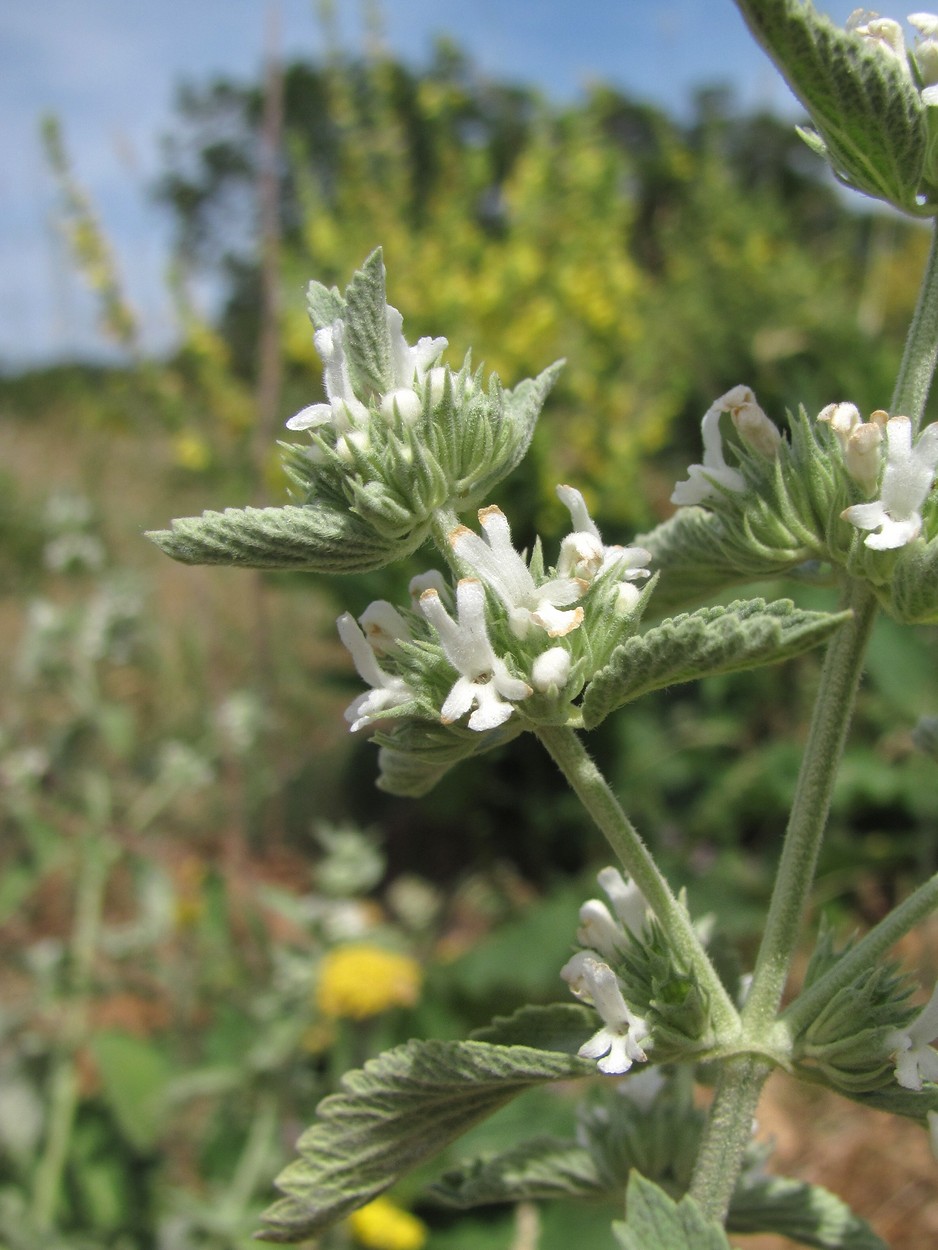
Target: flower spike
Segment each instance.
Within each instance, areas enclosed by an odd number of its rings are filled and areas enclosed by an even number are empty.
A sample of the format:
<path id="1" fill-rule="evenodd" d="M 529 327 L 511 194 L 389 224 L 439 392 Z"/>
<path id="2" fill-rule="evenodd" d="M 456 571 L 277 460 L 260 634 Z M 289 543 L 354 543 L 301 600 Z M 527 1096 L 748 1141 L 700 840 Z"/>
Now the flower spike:
<path id="1" fill-rule="evenodd" d="M 931 490 L 938 465 L 938 423 L 931 424 L 923 431 L 914 447 L 912 443 L 912 424 L 907 416 L 894 416 L 887 421 L 885 431 L 887 449 L 881 489 L 881 498 L 870 503 L 853 505 L 842 512 L 842 517 L 861 530 L 872 531 L 865 540 L 866 546 L 878 550 L 887 550 L 901 547 L 915 540 L 922 531 L 921 509 Z"/>

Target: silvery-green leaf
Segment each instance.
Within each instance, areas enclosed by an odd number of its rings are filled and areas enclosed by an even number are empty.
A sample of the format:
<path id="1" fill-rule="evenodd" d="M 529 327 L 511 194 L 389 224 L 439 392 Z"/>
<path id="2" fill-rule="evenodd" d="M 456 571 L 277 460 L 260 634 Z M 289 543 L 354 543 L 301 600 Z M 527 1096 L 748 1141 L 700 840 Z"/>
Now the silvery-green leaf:
<path id="1" fill-rule="evenodd" d="M 841 29 L 803 0 L 736 0 L 750 29 L 779 67 L 793 91 L 810 114 L 835 173 L 848 185 L 914 213 L 933 213 L 938 205 L 921 206 L 917 203 L 928 144 L 926 109 L 905 63 L 858 36 Z"/>
<path id="2" fill-rule="evenodd" d="M 369 254 L 361 269 L 355 272 L 346 290 L 343 317 L 345 325 L 345 346 L 353 392 L 364 402 L 371 395 L 377 395 L 391 388 L 392 380 L 390 335 L 387 321 L 386 278 L 381 248 Z"/>
<path id="3" fill-rule="evenodd" d="M 373 571 L 414 552 L 427 537 L 427 527 L 418 527 L 402 537 L 383 535 L 347 510 L 319 503 L 303 506 L 227 509 L 223 512 L 206 511 L 201 516 L 175 519 L 168 530 L 148 532 L 147 537 L 174 559 L 186 564 L 206 564 L 275 569 L 291 569 L 325 573 Z"/>
<path id="4" fill-rule="evenodd" d="M 345 301 L 337 287 L 328 288 L 316 281 L 310 281 L 307 290 L 307 306 L 309 317 L 316 330 L 329 327 L 338 319 L 345 315 Z"/>
<path id="5" fill-rule="evenodd" d="M 730 1250 L 730 1245 L 722 1228 L 704 1215 L 695 1201 L 687 1195 L 677 1203 L 663 1190 L 634 1171 L 628 1183 L 626 1202 L 626 1222 L 612 1225 L 620 1250 Z"/>
<path id="6" fill-rule="evenodd" d="M 489 1024 L 473 1031 L 470 1038 L 491 1044 L 531 1046 L 535 1049 L 575 1054 L 579 1048 L 596 1030 L 596 1013 L 589 1008 L 572 1002 L 546 1005 L 525 1005 L 506 1017 L 497 1017 Z"/>
<path id="7" fill-rule="evenodd" d="M 503 1152 L 471 1160 L 448 1172 L 430 1187 L 430 1195 L 449 1206 L 466 1209 L 477 1205 L 537 1200 L 604 1197 L 606 1187 L 588 1150 L 572 1141 L 546 1137 L 533 1139 Z"/>
<path id="8" fill-rule="evenodd" d="M 890 583 L 878 593 L 887 611 L 904 623 L 931 624 L 938 622 L 938 538 L 934 538 L 929 542 L 916 541 L 901 550 L 892 572 Z"/>
<path id="9" fill-rule="evenodd" d="M 789 599 L 768 603 L 760 598 L 701 610 L 669 619 L 641 634 L 629 639 L 614 651 L 611 661 L 587 686 L 583 701 L 583 720 L 587 730 L 599 724 L 610 712 L 648 692 L 715 674 L 734 672 L 774 663 L 801 653 L 825 641 L 847 618 L 847 613 L 831 614 L 798 609 Z"/>
<path id="10" fill-rule="evenodd" d="M 321 1102 L 316 1123 L 299 1139 L 298 1158 L 279 1175 L 276 1184 L 285 1196 L 265 1212 L 262 1238 L 274 1242 L 296 1242 L 320 1232 L 390 1187 L 398 1178 L 433 1156 L 464 1132 L 533 1085 L 591 1074 L 596 1065 L 568 1055 L 518 1046 L 497 1046 L 479 1042 L 414 1041 L 385 1053 L 343 1078 L 341 1089 Z"/>
<path id="11" fill-rule="evenodd" d="M 838 1197 L 822 1187 L 787 1178 L 765 1176 L 757 1179 L 744 1179 L 734 1193 L 726 1226 L 732 1233 L 777 1233 L 799 1244 L 825 1250 L 889 1250 L 884 1241 Z"/>
<path id="12" fill-rule="evenodd" d="M 389 730 L 376 733 L 373 738 L 380 745 L 379 758 L 380 777 L 377 784 L 379 788 L 400 797 L 420 797 L 429 792 L 456 763 L 485 753 L 505 744 L 522 732 L 522 726 L 517 717 L 513 717 L 502 726 L 488 732 L 478 732 L 459 726 L 446 726 L 430 721 L 415 719 L 401 722 Z"/>

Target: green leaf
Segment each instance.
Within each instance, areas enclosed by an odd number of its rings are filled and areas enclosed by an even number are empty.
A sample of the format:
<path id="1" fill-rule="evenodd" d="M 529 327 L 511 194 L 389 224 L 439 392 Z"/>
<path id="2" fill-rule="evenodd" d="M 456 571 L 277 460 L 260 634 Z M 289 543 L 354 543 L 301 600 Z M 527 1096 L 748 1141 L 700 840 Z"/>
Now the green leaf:
<path id="1" fill-rule="evenodd" d="M 353 392 L 365 403 L 370 393 L 377 395 L 391 388 L 392 381 L 391 343 L 386 310 L 386 278 L 381 248 L 369 254 L 361 269 L 355 272 L 346 290 L 343 318 L 345 329 L 345 348 Z"/>
<path id="2" fill-rule="evenodd" d="M 488 1025 L 473 1031 L 471 1039 L 499 1045 L 522 1045 L 541 1050 L 575 1055 L 580 1046 L 597 1030 L 597 1017 L 595 1012 L 581 1004 L 569 1003 L 556 1003 L 545 1006 L 526 1005 L 506 1017 L 497 1017 Z"/>
<path id="3" fill-rule="evenodd" d="M 609 664 L 596 675 L 583 694 L 583 720 L 587 730 L 599 724 L 611 711 L 651 691 L 721 673 L 728 673 L 775 663 L 821 644 L 847 619 L 847 613 L 833 614 L 800 610 L 789 600 L 767 601 L 755 599 L 700 610 L 669 619 L 615 648 Z"/>
<path id="4" fill-rule="evenodd" d="M 341 1090 L 320 1103 L 317 1123 L 297 1143 L 299 1156 L 275 1182 L 285 1195 L 264 1214 L 263 1239 L 291 1243 L 316 1234 L 381 1193 L 405 1173 L 430 1158 L 472 1126 L 527 1089 L 543 1082 L 593 1074 L 596 1065 L 568 1055 L 518 1046 L 496 1046 L 477 1041 L 458 1042 L 413 1041 L 380 1056 L 343 1078 Z"/>
<path id="5" fill-rule="evenodd" d="M 310 320 L 316 330 L 331 327 L 336 320 L 344 316 L 345 310 L 345 301 L 337 287 L 328 288 L 316 281 L 310 281 L 307 290 L 307 307 Z"/>
<path id="6" fill-rule="evenodd" d="M 889 1250 L 886 1245 L 861 1218 L 854 1214 L 843 1200 L 822 1187 L 787 1178 L 765 1177 L 740 1185 L 733 1197 L 726 1227 L 735 1234 L 773 1232 L 819 1250 Z"/>
<path id="7" fill-rule="evenodd" d="M 478 756 L 505 744 L 522 732 L 522 727 L 515 717 L 502 727 L 482 733 L 459 726 L 444 726 L 434 722 L 415 719 L 402 721 L 388 730 L 375 733 L 374 740 L 380 745 L 379 758 L 380 776 L 377 784 L 380 789 L 400 797 L 420 798 L 430 791 L 454 765 L 463 760 Z"/>
<path id="8" fill-rule="evenodd" d="M 275 569 L 290 569 L 324 573 L 373 571 L 416 550 L 426 538 L 426 527 L 421 527 L 400 538 L 384 536 L 347 510 L 316 503 L 306 506 L 230 509 L 220 512 L 208 511 L 197 517 L 175 519 L 168 530 L 147 532 L 146 536 L 171 557 L 185 564 L 205 564 Z"/>
<path id="9" fill-rule="evenodd" d="M 613 1230 L 622 1250 L 731 1250 L 725 1234 L 718 1224 L 706 1218 L 695 1201 L 686 1195 L 678 1204 L 661 1189 L 634 1171 L 627 1187 L 625 1223 L 613 1224 Z"/>
<path id="10" fill-rule="evenodd" d="M 810 114 L 835 173 L 844 183 L 917 214 L 925 211 L 916 203 L 928 144 L 925 107 L 905 64 L 836 25 L 802 0 L 736 0 L 752 32 L 779 67 L 793 91 Z"/>
<path id="11" fill-rule="evenodd" d="M 101 1079 L 104 1097 L 124 1135 L 134 1148 L 141 1152 L 150 1150 L 161 1133 L 167 1108 L 167 1091 L 172 1073 L 169 1061 L 163 1052 L 148 1042 L 128 1034 L 104 1031 L 94 1035 L 91 1045 Z"/>
<path id="12" fill-rule="evenodd" d="M 605 1196 L 607 1187 L 587 1149 L 574 1142 L 548 1138 L 536 1138 L 507 1151 L 473 1160 L 448 1172 L 429 1189 L 432 1196 L 450 1206 L 465 1209 L 479 1205 L 530 1200 L 568 1199 L 573 1198 L 588 1199 Z"/>

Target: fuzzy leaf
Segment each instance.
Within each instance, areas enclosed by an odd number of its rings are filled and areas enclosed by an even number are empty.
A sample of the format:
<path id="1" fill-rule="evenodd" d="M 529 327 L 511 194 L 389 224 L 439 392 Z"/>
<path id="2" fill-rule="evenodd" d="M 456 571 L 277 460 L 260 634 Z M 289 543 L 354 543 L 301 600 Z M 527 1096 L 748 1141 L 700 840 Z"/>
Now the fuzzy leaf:
<path id="1" fill-rule="evenodd" d="M 327 288 L 317 281 L 310 281 L 307 290 L 307 307 L 310 320 L 316 330 L 329 327 L 338 319 L 345 315 L 345 301 L 337 287 Z"/>
<path id="2" fill-rule="evenodd" d="M 529 1005 L 520 1008 L 507 1017 L 497 1017 L 488 1025 L 473 1031 L 471 1039 L 499 1045 L 522 1045 L 541 1050 L 554 1051 L 573 1055 L 584 1042 L 597 1030 L 596 1012 L 581 1004 L 561 1002 L 545 1006 Z"/>
<path id="3" fill-rule="evenodd" d="M 429 792 L 453 766 L 463 760 L 478 756 L 505 744 L 522 732 L 522 725 L 515 716 L 503 726 L 487 732 L 479 732 L 459 726 L 444 726 L 434 722 L 415 719 L 402 721 L 389 730 L 376 733 L 373 738 L 380 745 L 379 758 L 380 777 L 377 784 L 380 789 L 400 797 L 418 798 Z"/>
<path id="4" fill-rule="evenodd" d="M 572 1141 L 544 1137 L 534 1139 L 499 1154 L 476 1159 L 448 1172 L 429 1189 L 432 1196 L 449 1206 L 465 1209 L 478 1205 L 536 1200 L 604 1197 L 607 1189 L 588 1150 Z"/>
<path id="5" fill-rule="evenodd" d="M 386 311 L 386 276 L 380 247 L 370 254 L 359 271 L 355 272 L 346 290 L 343 318 L 345 326 L 345 346 L 353 392 L 364 402 L 370 393 L 379 394 L 390 388 L 392 376 L 391 361 L 391 344 Z"/>
<path id="6" fill-rule="evenodd" d="M 621 1250 L 731 1250 L 725 1234 L 716 1223 L 706 1218 L 695 1201 L 686 1195 L 678 1204 L 660 1188 L 633 1171 L 627 1189 L 625 1223 L 614 1224 L 613 1229 Z"/>
<path id="7" fill-rule="evenodd" d="M 593 1074 L 596 1065 L 569 1055 L 517 1046 L 496 1046 L 477 1041 L 458 1042 L 414 1041 L 385 1053 L 343 1078 L 341 1090 L 320 1103 L 317 1122 L 299 1139 L 299 1157 L 276 1180 L 284 1196 L 264 1214 L 263 1240 L 291 1243 L 316 1234 L 381 1193 L 406 1172 L 438 1153 L 443 1147 L 526 1089 L 544 1082 Z"/>
<path id="8" fill-rule="evenodd" d="M 854 1214 L 841 1199 L 822 1187 L 787 1178 L 767 1177 L 738 1186 L 731 1204 L 727 1226 L 732 1233 L 777 1233 L 800 1244 L 824 1250 L 889 1250 L 886 1245 L 861 1218 Z"/>
<path id="9" fill-rule="evenodd" d="M 843 181 L 861 191 L 916 213 L 923 211 L 916 203 L 927 149 L 926 109 L 904 63 L 836 25 L 802 0 L 736 0 L 752 32 L 778 66 L 798 98 L 810 114 L 835 173 Z"/>
<path id="10" fill-rule="evenodd" d="M 651 691 L 716 674 L 738 671 L 774 663 L 801 653 L 825 641 L 847 618 L 847 613 L 831 614 L 797 609 L 789 599 L 768 603 L 760 598 L 710 608 L 668 619 L 641 635 L 630 638 L 614 651 L 609 664 L 594 677 L 583 698 L 584 727 L 593 728 L 615 709 Z"/>
<path id="11" fill-rule="evenodd" d="M 148 532 L 146 536 L 170 556 L 183 563 L 298 570 L 326 573 L 373 571 L 416 550 L 427 536 L 423 526 L 399 538 L 383 536 L 349 511 L 317 503 L 305 506 L 229 509 L 223 512 L 207 511 L 200 516 L 176 519 L 168 530 Z"/>

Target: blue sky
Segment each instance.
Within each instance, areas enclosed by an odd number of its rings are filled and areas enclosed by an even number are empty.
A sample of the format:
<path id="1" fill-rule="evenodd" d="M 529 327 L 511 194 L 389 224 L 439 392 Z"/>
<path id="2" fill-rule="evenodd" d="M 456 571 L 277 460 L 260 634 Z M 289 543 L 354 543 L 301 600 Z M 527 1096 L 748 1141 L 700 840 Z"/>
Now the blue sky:
<path id="1" fill-rule="evenodd" d="M 170 233 L 164 216 L 146 200 L 145 187 L 159 169 L 159 136 L 171 128 L 173 95 L 180 81 L 200 82 L 220 73 L 249 79 L 262 63 L 270 0 L 50 0 L 28 5 L 9 0 L 0 7 L 0 100 L 5 158 L 0 170 L 0 370 L 75 354 L 101 355 L 92 302 L 71 271 L 54 223 L 55 196 L 38 141 L 39 116 L 51 111 L 60 117 L 77 174 L 91 195 L 115 247 L 126 286 L 146 328 L 147 343 L 158 348 L 171 340 L 172 318 L 163 283 Z M 417 66 L 427 58 L 435 34 L 453 36 L 486 76 L 534 84 L 551 97 L 569 99 L 597 79 L 680 114 L 698 84 L 731 83 L 744 107 L 760 104 L 797 117 L 797 107 L 766 57 L 751 40 L 732 0 L 435 0 L 381 0 L 380 8 L 387 43 L 395 53 Z M 315 0 L 278 0 L 283 55 L 315 57 L 322 44 Z M 358 0 L 335 0 L 344 40 L 351 49 L 361 46 L 361 24 Z M 827 0 L 816 6 L 841 23 L 854 6 L 851 0 Z"/>

